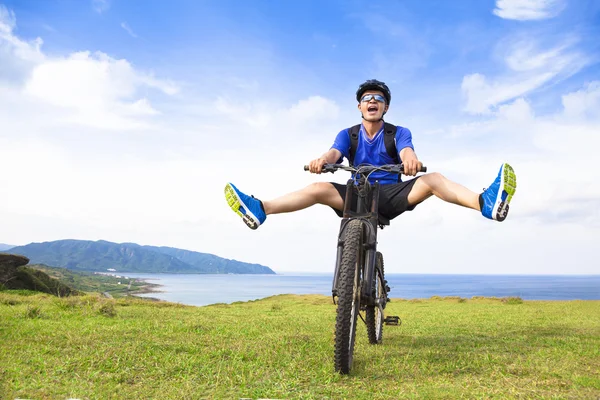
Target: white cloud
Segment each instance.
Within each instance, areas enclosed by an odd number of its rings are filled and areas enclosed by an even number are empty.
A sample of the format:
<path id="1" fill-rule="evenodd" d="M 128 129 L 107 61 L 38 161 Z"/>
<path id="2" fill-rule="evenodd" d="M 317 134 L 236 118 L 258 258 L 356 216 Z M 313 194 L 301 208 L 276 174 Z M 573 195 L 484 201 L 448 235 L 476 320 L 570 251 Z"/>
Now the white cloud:
<path id="1" fill-rule="evenodd" d="M 585 88 L 572 93 L 567 94 L 562 97 L 562 101 L 565 116 L 569 118 L 583 118 L 588 117 L 594 119 L 600 118 L 600 82 L 594 81 L 587 84 Z"/>
<path id="2" fill-rule="evenodd" d="M 282 126 L 294 130 L 296 125 L 312 128 L 338 119 L 340 113 L 337 104 L 331 100 L 320 96 L 310 96 L 309 98 L 301 100 L 287 109 L 276 104 L 264 102 L 235 102 L 222 97 L 217 98 L 215 105 L 215 110 L 222 115 L 238 123 L 261 129 L 261 136 L 279 133 Z M 310 135 L 310 131 L 304 133 Z"/>
<path id="3" fill-rule="evenodd" d="M 500 18 L 518 20 L 539 20 L 552 18 L 560 14 L 566 5 L 564 0 L 496 0 L 496 7 L 492 12 Z"/>
<path id="4" fill-rule="evenodd" d="M 128 34 L 134 38 L 136 38 L 138 37 L 128 25 L 127 23 L 123 22 L 122 21 L 121 26 Z"/>
<path id="5" fill-rule="evenodd" d="M 470 113 L 479 114 L 485 114 L 490 113 L 491 109 L 499 104 L 529 92 L 539 87 L 550 80 L 553 75 L 547 72 L 542 74 L 525 79 L 505 78 L 501 80 L 489 82 L 485 76 L 477 73 L 465 76 L 462 83 L 461 88 L 466 98 L 466 104 L 464 110 Z"/>
<path id="6" fill-rule="evenodd" d="M 99 52 L 92 55 L 88 52 L 72 53 L 68 58 L 49 60 L 36 66 L 25 86 L 26 93 L 44 102 L 68 110 L 68 120 L 82 124 L 109 129 L 147 127 L 147 124 L 133 118 L 157 114 L 146 98 L 135 99 L 138 88 L 145 86 L 159 89 L 166 93 L 173 93 L 177 89 L 138 72 L 125 59 L 117 60 Z"/>
<path id="7" fill-rule="evenodd" d="M 110 1 L 108 0 L 92 0 L 91 3 L 92 3 L 92 7 L 94 11 L 100 14 L 107 11 L 110 7 Z"/>
<path id="8" fill-rule="evenodd" d="M 89 51 L 76 52 L 64 57 L 46 57 L 41 48 L 43 41 L 39 38 L 28 42 L 16 36 L 13 32 L 16 26 L 16 19 L 13 13 L 0 5 L 0 87 L 12 88 L 29 96 L 30 106 L 55 106 L 54 123 L 71 123 L 105 129 L 132 129 L 149 128 L 152 122 L 147 118 L 158 114 L 147 96 L 139 96 L 140 89 L 154 89 L 167 95 L 175 95 L 179 90 L 178 86 L 166 80 L 157 79 L 151 74 L 137 70 L 126 59 L 115 59 L 101 52 L 90 53 Z"/>
<path id="9" fill-rule="evenodd" d="M 326 98 L 319 96 L 312 96 L 305 100 L 301 100 L 290 108 L 286 116 L 292 120 L 292 122 L 301 122 L 329 120 L 334 120 L 338 118 L 339 114 L 339 108 L 336 103 Z"/>
<path id="10" fill-rule="evenodd" d="M 499 120 L 509 121 L 512 123 L 517 123 L 524 124 L 533 119 L 534 113 L 532 109 L 530 104 L 523 98 L 519 98 L 512 103 L 507 105 L 503 105 L 498 108 L 497 116 Z"/>
<path id="11" fill-rule="evenodd" d="M 0 84 L 4 83 L 12 86 L 18 83 L 22 82 L 35 64 L 43 61 L 45 58 L 41 50 L 43 42 L 40 37 L 30 41 L 23 40 L 13 35 L 13 31 L 16 27 L 16 18 L 13 12 L 0 4 Z"/>
<path id="12" fill-rule="evenodd" d="M 573 75 L 590 62 L 586 56 L 572 47 L 578 42 L 574 39 L 569 39 L 549 49 L 540 50 L 537 42 L 532 39 L 511 41 L 506 47 L 505 53 L 502 57 L 508 69 L 503 75 L 490 79 L 479 73 L 467 75 L 463 78 L 461 88 L 466 101 L 464 110 L 470 113 L 479 114 L 489 114 L 494 108 L 503 103 L 524 95 L 548 84 L 554 83 Z"/>
<path id="13" fill-rule="evenodd" d="M 564 41 L 556 46 L 548 49 L 540 49 L 535 41 L 529 38 L 524 40 L 520 40 L 509 44 L 509 48 L 505 57 L 504 61 L 511 70 L 516 72 L 537 71 L 544 69 L 552 68 L 551 71 L 559 71 L 574 63 L 576 58 L 581 57 L 578 53 L 569 51 L 572 46 L 578 41 L 574 39 Z"/>
<path id="14" fill-rule="evenodd" d="M 515 208 L 510 218 L 521 220 L 529 219 L 545 226 L 571 222 L 590 227 L 600 228 L 600 187 L 597 183 L 596 164 L 596 150 L 600 145 L 600 109 L 597 105 L 600 98 L 600 82 L 591 82 L 585 88 L 563 96 L 563 109 L 553 114 L 537 116 L 528 101 L 521 98 L 501 106 L 483 122 L 454 126 L 448 129 L 448 134 L 454 139 L 456 146 L 467 146 L 475 135 L 480 142 L 485 136 L 488 148 L 477 148 L 478 157 L 435 155 L 443 159 L 444 169 L 458 174 L 470 165 L 477 165 L 479 170 L 483 168 L 491 169 L 495 163 L 506 161 L 513 163 L 519 178 Z M 464 176 L 460 180 L 471 187 L 476 187 L 470 176 Z M 509 155 L 511 159 L 503 159 Z"/>
<path id="15" fill-rule="evenodd" d="M 12 10 L 8 10 L 4 5 L 0 5 L 0 32 L 4 34 L 10 34 L 16 25 L 16 18 L 14 13 Z"/>

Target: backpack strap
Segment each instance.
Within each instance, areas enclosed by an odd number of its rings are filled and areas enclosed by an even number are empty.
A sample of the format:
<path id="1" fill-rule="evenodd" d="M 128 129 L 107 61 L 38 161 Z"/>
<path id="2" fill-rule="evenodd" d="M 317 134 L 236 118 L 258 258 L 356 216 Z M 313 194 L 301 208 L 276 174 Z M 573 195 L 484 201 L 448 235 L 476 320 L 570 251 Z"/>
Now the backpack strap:
<path id="1" fill-rule="evenodd" d="M 396 140 L 395 138 L 397 130 L 397 126 L 384 122 L 384 141 L 387 153 L 393 159 L 395 163 L 399 164 L 400 162 L 398 153 L 396 147 Z"/>
<path id="2" fill-rule="evenodd" d="M 394 161 L 394 162 L 399 164 L 400 162 L 398 153 L 396 149 L 396 141 L 395 137 L 397 129 L 395 125 L 384 122 L 384 143 L 388 154 Z M 358 144 L 358 141 L 361 124 L 359 124 L 348 128 L 348 132 L 350 140 L 349 159 L 349 163 L 352 167 L 354 164 L 354 160 Z"/>
<path id="3" fill-rule="evenodd" d="M 349 158 L 349 162 L 350 166 L 354 166 L 354 160 L 358 144 L 358 141 L 359 133 L 361 125 L 359 124 L 348 128 L 348 132 L 350 140 Z"/>

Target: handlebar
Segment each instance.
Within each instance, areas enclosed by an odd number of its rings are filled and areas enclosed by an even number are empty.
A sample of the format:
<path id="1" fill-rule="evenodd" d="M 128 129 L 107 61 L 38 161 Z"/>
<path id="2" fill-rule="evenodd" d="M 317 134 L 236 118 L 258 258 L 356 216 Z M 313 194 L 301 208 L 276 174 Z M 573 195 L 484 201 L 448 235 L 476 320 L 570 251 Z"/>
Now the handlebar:
<path id="1" fill-rule="evenodd" d="M 370 165 L 366 164 L 357 166 L 356 167 L 343 165 L 344 164 L 325 164 L 322 169 L 322 172 L 330 172 L 332 173 L 340 169 L 356 173 L 363 174 L 368 174 L 376 170 L 393 173 L 402 174 L 404 173 L 404 168 L 403 164 L 390 164 L 379 166 Z M 423 166 L 418 172 L 427 172 L 427 166 Z M 305 165 L 303 170 L 308 171 L 309 170 L 309 166 Z"/>

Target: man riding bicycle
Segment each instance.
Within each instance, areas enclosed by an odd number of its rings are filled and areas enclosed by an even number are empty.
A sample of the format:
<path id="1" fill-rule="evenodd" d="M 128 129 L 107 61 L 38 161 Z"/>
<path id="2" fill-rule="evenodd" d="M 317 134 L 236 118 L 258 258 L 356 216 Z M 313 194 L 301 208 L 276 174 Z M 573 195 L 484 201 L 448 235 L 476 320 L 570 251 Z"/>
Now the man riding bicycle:
<path id="1" fill-rule="evenodd" d="M 405 175 L 415 176 L 422 166 L 415 153 L 410 130 L 400 126 L 395 127 L 384 122 L 383 117 L 388 110 L 391 99 L 391 92 L 384 82 L 372 79 L 361 84 L 356 93 L 356 97 L 362 118 L 362 124 L 345 129 L 338 133 L 331 148 L 320 157 L 311 161 L 308 166 L 311 173 L 320 174 L 325 164 L 340 163 L 345 157 L 352 165 L 370 164 L 375 166 L 403 163 Z M 420 203 L 433 195 L 447 202 L 470 208 L 481 212 L 484 217 L 502 222 L 506 217 L 509 209 L 509 204 L 516 190 L 516 176 L 510 164 L 504 163 L 493 183 L 480 194 L 474 192 L 457 183 L 451 181 L 439 173 L 430 173 L 402 182 L 396 174 L 378 171 L 369 176 L 369 182 L 379 181 L 381 186 L 379 197 L 379 214 L 390 220 L 407 211 L 411 211 Z M 316 182 L 298 191 L 290 193 L 269 201 L 262 201 L 243 193 L 230 183 L 225 186 L 225 194 L 228 204 L 243 220 L 252 229 L 257 229 L 266 219 L 267 215 L 297 211 L 318 204 L 330 205 L 341 218 L 345 200 L 346 185 L 330 182 Z"/>

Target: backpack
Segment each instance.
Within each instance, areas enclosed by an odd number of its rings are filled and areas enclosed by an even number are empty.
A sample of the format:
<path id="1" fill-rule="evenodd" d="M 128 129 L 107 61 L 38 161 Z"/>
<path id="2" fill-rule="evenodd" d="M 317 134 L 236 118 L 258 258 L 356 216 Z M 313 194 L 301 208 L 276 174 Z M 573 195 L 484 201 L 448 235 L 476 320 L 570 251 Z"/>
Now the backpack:
<path id="1" fill-rule="evenodd" d="M 384 124 L 384 143 L 388 154 L 394 161 L 394 163 L 399 164 L 400 162 L 398 153 L 396 149 L 396 142 L 395 138 L 397 127 L 393 125 L 386 122 Z M 358 137 L 361 125 L 362 124 L 358 124 L 348 129 L 350 140 L 349 159 L 349 163 L 352 167 L 354 164 L 354 160 L 358 144 Z"/>

